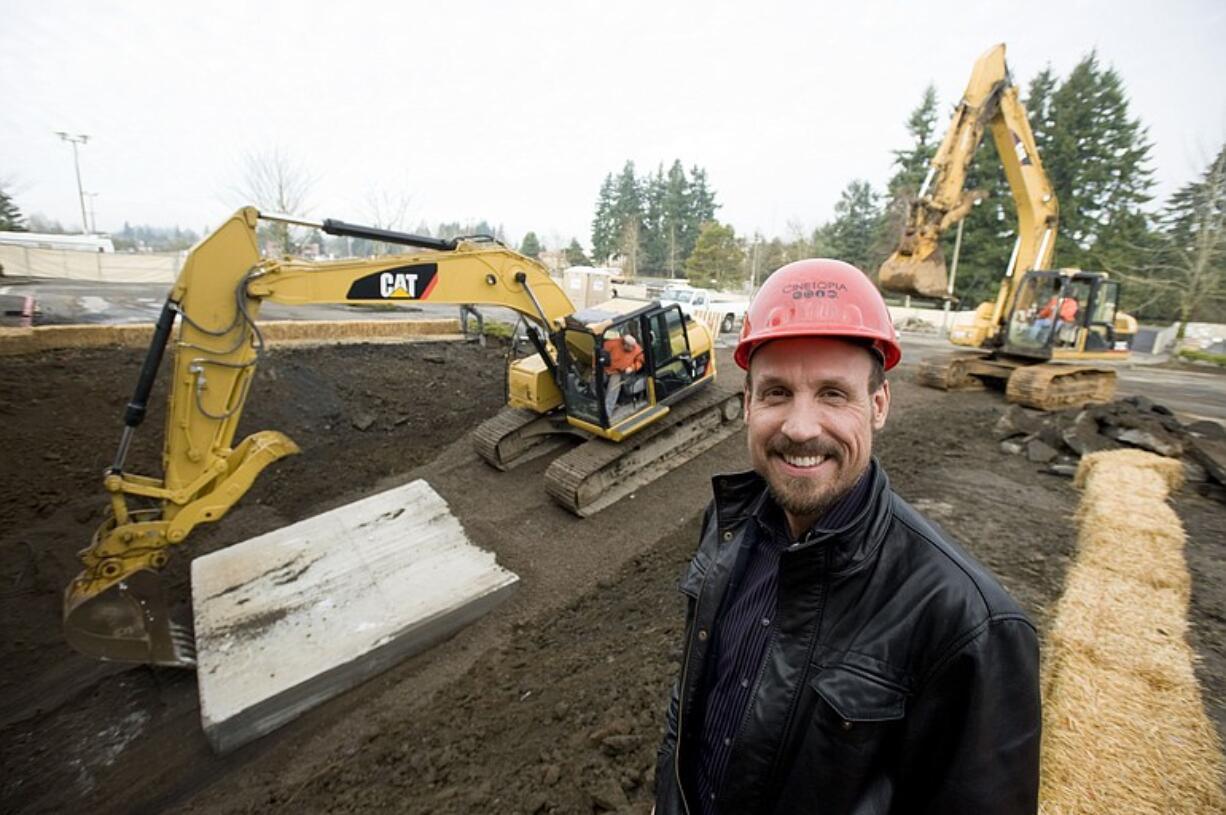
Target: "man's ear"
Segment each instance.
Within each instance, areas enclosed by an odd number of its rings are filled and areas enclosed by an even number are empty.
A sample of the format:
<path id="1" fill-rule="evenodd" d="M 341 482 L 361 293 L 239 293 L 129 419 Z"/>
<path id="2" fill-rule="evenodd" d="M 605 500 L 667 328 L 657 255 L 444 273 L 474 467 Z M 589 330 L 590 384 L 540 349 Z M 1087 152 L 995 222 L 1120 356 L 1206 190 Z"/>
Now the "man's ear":
<path id="1" fill-rule="evenodd" d="M 872 410 L 872 425 L 874 430 L 881 430 L 884 426 L 889 413 L 890 399 L 890 389 L 888 380 L 885 380 L 879 389 L 873 393 L 871 398 Z"/>

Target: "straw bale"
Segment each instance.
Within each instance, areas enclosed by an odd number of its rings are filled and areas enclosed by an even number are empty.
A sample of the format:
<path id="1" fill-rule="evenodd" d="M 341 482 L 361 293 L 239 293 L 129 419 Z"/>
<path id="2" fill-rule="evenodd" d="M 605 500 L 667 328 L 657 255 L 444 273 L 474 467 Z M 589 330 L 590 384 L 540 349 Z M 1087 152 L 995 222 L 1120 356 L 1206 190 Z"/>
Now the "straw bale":
<path id="1" fill-rule="evenodd" d="M 1176 591 L 1186 602 L 1191 590 L 1191 579 L 1184 563 L 1182 546 L 1171 545 L 1164 537 L 1135 534 L 1119 534 L 1112 540 L 1104 540 L 1102 545 L 1085 547 L 1078 555 L 1078 563 L 1127 577 L 1153 589 Z M 1146 568 L 1142 570 L 1136 569 L 1136 563 L 1146 563 Z"/>
<path id="2" fill-rule="evenodd" d="M 1150 502 L 1145 513 L 1139 514 L 1133 510 L 1133 502 L 1126 496 L 1114 494 L 1090 503 L 1095 498 L 1088 490 L 1075 517 L 1081 531 L 1077 561 L 1126 576 L 1158 589 L 1176 589 L 1186 598 L 1190 590 L 1190 578 L 1184 559 L 1184 535 L 1182 525 L 1174 511 L 1164 503 Z"/>
<path id="3" fill-rule="evenodd" d="M 1075 484 L 1079 487 L 1086 487 L 1092 473 L 1104 463 L 1111 465 L 1098 475 L 1108 480 L 1103 483 L 1113 483 L 1117 479 L 1122 482 L 1139 482 L 1146 479 L 1145 475 L 1146 471 L 1157 473 L 1168 485 L 1168 491 L 1176 490 L 1182 485 L 1183 475 L 1182 466 L 1178 460 L 1170 459 L 1142 450 L 1132 449 L 1104 451 L 1090 454 L 1081 458 Z"/>
<path id="4" fill-rule="evenodd" d="M 1222 785 L 1223 759 L 1217 734 L 1205 713 L 1193 667 L 1195 656 L 1186 639 L 1190 580 L 1183 556 L 1185 541 L 1182 525 L 1167 503 L 1168 493 L 1182 481 L 1181 463 L 1135 449 L 1095 453 L 1083 458 L 1076 482 L 1085 490 L 1078 512 L 1079 550 L 1046 640 L 1042 684 L 1045 701 L 1040 811 L 1046 815 L 1115 815 L 1226 812 Z"/>
<path id="5" fill-rule="evenodd" d="M 1108 571 L 1077 563 L 1070 573 L 1065 594 L 1058 605 L 1055 619 L 1048 634 L 1049 648 L 1073 648 L 1105 668 L 1128 671 L 1148 677 L 1157 684 L 1168 682 L 1167 673 L 1179 664 L 1187 651 L 1185 646 L 1187 597 L 1174 590 L 1154 588 L 1139 581 Z"/>
<path id="6" fill-rule="evenodd" d="M 1215 733 L 1202 709 L 1199 689 L 1192 680 L 1157 689 L 1147 679 L 1123 671 L 1107 672 L 1087 657 L 1071 650 L 1062 654 L 1058 675 L 1052 677 L 1045 702 L 1040 811 L 1049 815 L 1145 815 L 1173 814 L 1201 815 L 1226 811 L 1220 780 L 1221 756 Z"/>

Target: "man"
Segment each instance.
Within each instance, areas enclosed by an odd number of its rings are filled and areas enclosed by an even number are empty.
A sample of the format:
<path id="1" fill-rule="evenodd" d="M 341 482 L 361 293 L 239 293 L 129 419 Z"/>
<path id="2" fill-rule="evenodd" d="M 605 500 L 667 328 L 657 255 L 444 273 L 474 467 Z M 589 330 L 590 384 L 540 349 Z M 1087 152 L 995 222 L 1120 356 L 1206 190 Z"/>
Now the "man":
<path id="1" fill-rule="evenodd" d="M 1055 319 L 1057 331 L 1061 324 L 1074 324 L 1078 313 L 1078 301 L 1072 297 L 1061 298 L 1057 295 L 1052 297 L 1037 314 L 1037 318 L 1030 328 L 1031 339 L 1037 342 L 1052 325 Z"/>
<path id="2" fill-rule="evenodd" d="M 607 415 L 612 419 L 624 378 L 640 370 L 644 362 L 643 352 L 636 338 L 628 331 L 620 337 L 612 337 L 604 341 L 603 346 L 609 360 L 604 369 L 607 376 L 605 396 Z"/>
<path id="3" fill-rule="evenodd" d="M 657 772 L 657 815 L 759 813 L 1009 815 L 1036 812 L 1040 723 L 1037 637 L 1032 624 L 988 572 L 892 491 L 872 452 L 873 432 L 885 426 L 891 391 L 883 373 L 899 362 L 900 351 L 885 304 L 870 280 L 852 266 L 833 260 L 808 260 L 786 265 L 765 282 L 749 308 L 734 359 L 746 370 L 745 417 L 752 472 L 714 478 L 715 497 L 706 514 L 699 548 L 679 586 L 688 599 L 684 663 L 672 696 Z"/>

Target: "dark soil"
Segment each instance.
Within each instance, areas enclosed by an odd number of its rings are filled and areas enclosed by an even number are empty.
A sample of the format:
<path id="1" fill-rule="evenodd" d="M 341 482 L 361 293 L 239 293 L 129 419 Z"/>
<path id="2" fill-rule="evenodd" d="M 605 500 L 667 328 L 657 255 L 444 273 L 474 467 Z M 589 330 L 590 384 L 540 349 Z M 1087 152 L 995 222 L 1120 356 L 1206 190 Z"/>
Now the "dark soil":
<path id="1" fill-rule="evenodd" d="M 0 537 L 0 608 L 9 632 L 0 645 L 0 759 L 5 767 L 0 809 L 12 811 L 360 812 L 391 809 L 415 813 L 648 811 L 664 700 L 677 668 L 682 605 L 674 583 L 693 548 L 710 473 L 745 466 L 740 434 L 611 509 L 581 522 L 547 501 L 540 483 L 544 461 L 502 474 L 485 467 L 468 449 L 465 432 L 500 406 L 500 352 L 461 345 L 401 345 L 278 351 L 264 363 L 240 433 L 278 428 L 297 440 L 305 452 L 271 467 L 226 520 L 191 536 L 191 555 L 206 552 L 414 477 L 426 477 L 448 501 L 472 538 L 520 576 L 523 585 L 508 605 L 453 638 L 226 757 L 213 756 L 200 733 L 194 676 L 187 672 L 96 663 L 68 650 L 59 631 L 59 598 L 103 505 L 99 474 L 109 461 L 140 355 L 102 350 L 0 360 L 0 412 L 6 427 L 0 505 L 6 523 Z M 990 431 L 1005 407 L 996 394 L 945 394 L 918 388 L 906 367 L 894 376 L 893 415 L 875 444 L 896 489 L 985 562 L 1044 627 L 1073 551 L 1075 492 L 1067 480 L 1038 473 L 1038 466 L 1000 453 Z M 1226 727 L 1226 510 L 1187 491 L 1175 500 L 1189 532 L 1188 558 L 1194 577 L 1192 624 L 1210 714 Z M 132 455 L 133 471 L 155 473 L 161 417 L 152 416 Z M 171 592 L 185 602 L 188 554 L 180 551 L 168 573 Z"/>

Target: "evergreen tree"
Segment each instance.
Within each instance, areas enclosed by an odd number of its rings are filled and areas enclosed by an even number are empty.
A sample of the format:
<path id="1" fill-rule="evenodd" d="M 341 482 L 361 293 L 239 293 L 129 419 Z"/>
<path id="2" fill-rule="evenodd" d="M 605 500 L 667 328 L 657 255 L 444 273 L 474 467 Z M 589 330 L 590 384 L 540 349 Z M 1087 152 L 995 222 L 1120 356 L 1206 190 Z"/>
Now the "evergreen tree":
<path id="1" fill-rule="evenodd" d="M 661 164 L 655 173 L 642 183 L 643 203 L 644 209 L 642 221 L 642 254 L 644 270 L 654 274 L 665 272 L 668 257 L 668 245 L 665 234 L 664 221 L 664 205 L 666 193 L 666 181 Z"/>
<path id="2" fill-rule="evenodd" d="M 565 257 L 566 261 L 569 266 L 583 266 L 590 265 L 591 262 L 584 252 L 583 248 L 576 239 L 572 238 L 570 245 L 565 249 Z"/>
<path id="3" fill-rule="evenodd" d="M 662 208 L 661 236 L 666 248 L 666 254 L 664 267 L 670 277 L 680 277 L 684 272 L 684 263 L 692 249 L 697 234 L 696 225 L 690 221 L 690 190 L 683 166 L 678 158 L 670 167 L 665 184 Z"/>
<path id="4" fill-rule="evenodd" d="M 4 187 L 0 184 L 0 230 L 9 231 L 27 231 L 25 219 L 17 205 Z"/>
<path id="5" fill-rule="evenodd" d="M 701 230 L 706 223 L 714 220 L 715 212 L 719 207 L 715 199 L 715 194 L 709 187 L 705 170 L 695 165 L 690 170 L 688 220 L 693 231 L 695 243 Z M 688 248 L 692 250 L 693 243 Z"/>
<path id="6" fill-rule="evenodd" d="M 922 101 L 910 114 L 905 126 L 913 141 L 908 149 L 893 151 L 895 172 L 888 185 L 890 195 L 896 197 L 911 197 L 916 195 L 928 171 L 939 144 L 934 133 L 938 113 L 935 87 L 930 83 L 925 89 Z"/>
<path id="7" fill-rule="evenodd" d="M 1028 86 L 1024 102 L 1028 115 L 1028 119 L 1041 159 L 1050 151 L 1053 136 L 1054 126 L 1052 115 L 1052 98 L 1057 86 L 1056 78 L 1048 65 L 1032 79 Z"/>
<path id="8" fill-rule="evenodd" d="M 624 269 L 631 275 L 644 270 L 676 277 L 683 274 L 686 260 L 693 251 L 702 224 L 713 219 L 718 205 L 713 191 L 709 188 L 705 171 L 694 166 L 688 179 L 680 160 L 675 160 L 666 174 L 660 164 L 655 172 L 642 179 L 635 176 L 633 162 L 627 161 L 619 175 L 606 175 L 598 197 L 592 232 L 593 255 L 596 262 L 605 262 L 616 254 L 622 256 Z"/>
<path id="9" fill-rule="evenodd" d="M 844 190 L 835 206 L 835 219 L 819 231 L 821 237 L 830 245 L 831 256 L 856 266 L 865 271 L 875 270 L 880 263 L 872 251 L 877 237 L 880 214 L 877 195 L 867 181 L 857 179 L 850 182 Z"/>
<path id="10" fill-rule="evenodd" d="M 521 254 L 538 260 L 543 249 L 534 231 L 530 231 L 525 234 L 519 250 Z"/>
<path id="11" fill-rule="evenodd" d="M 623 268 L 628 275 L 635 276 L 641 267 L 643 256 L 643 199 L 642 190 L 635 174 L 635 167 L 633 161 L 627 161 L 615 183 L 613 205 L 616 222 L 617 253 L 623 257 Z"/>
<path id="12" fill-rule="evenodd" d="M 592 227 L 593 256 L 597 263 L 603 265 L 616 253 L 618 226 L 614 209 L 614 181 L 611 173 L 606 175 L 600 187 Z"/>
<path id="13" fill-rule="evenodd" d="M 1049 107 L 1041 93 L 1036 94 L 1051 130 L 1044 133 L 1041 157 L 1060 205 L 1060 232 L 1055 254 L 1059 265 L 1090 268 L 1116 260 L 1112 245 L 1142 239 L 1135 216 L 1150 198 L 1151 171 L 1148 167 L 1150 144 L 1139 120 L 1130 117 L 1127 97 L 1120 77 L 1112 68 L 1102 69 L 1094 52 L 1089 53 L 1051 94 Z"/>
<path id="14" fill-rule="evenodd" d="M 738 285 L 743 281 L 743 251 L 736 238 L 733 227 L 709 220 L 701 229 L 693 252 L 686 261 L 687 276 L 692 285 L 705 287 L 728 288 Z"/>

